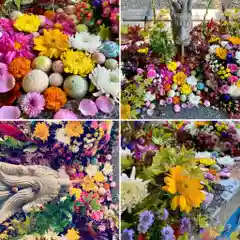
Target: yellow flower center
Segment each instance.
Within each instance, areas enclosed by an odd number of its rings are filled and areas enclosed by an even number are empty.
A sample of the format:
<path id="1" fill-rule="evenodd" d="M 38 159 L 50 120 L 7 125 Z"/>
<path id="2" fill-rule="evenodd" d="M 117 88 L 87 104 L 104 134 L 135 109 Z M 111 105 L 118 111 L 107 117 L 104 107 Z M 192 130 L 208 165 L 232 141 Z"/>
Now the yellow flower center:
<path id="1" fill-rule="evenodd" d="M 54 28 L 61 30 L 63 29 L 63 27 L 60 23 L 56 23 L 54 26 Z"/>
<path id="2" fill-rule="evenodd" d="M 20 43 L 16 41 L 14 43 L 14 48 L 17 50 L 21 49 L 22 46 L 21 43 Z"/>

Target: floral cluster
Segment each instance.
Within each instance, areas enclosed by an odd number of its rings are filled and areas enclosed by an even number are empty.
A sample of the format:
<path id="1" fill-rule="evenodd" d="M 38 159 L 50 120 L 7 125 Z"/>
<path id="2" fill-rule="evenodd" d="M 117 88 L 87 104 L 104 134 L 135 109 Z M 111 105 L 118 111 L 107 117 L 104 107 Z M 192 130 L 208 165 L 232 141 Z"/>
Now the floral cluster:
<path id="1" fill-rule="evenodd" d="M 64 169 L 72 185 L 64 194 L 60 194 L 58 199 L 56 199 L 60 211 L 67 211 L 71 210 L 68 214 L 66 219 L 59 219 L 60 222 L 51 222 L 51 210 L 42 205 L 41 209 L 46 215 L 46 225 L 40 226 L 30 230 L 25 226 L 24 230 L 19 230 L 17 224 L 23 225 L 27 223 L 28 218 L 32 219 L 29 223 L 34 223 L 36 215 L 29 213 L 23 217 L 22 215 L 17 215 L 1 225 L 0 239 L 6 239 L 2 237 L 7 235 L 9 240 L 16 237 L 27 240 L 30 239 L 39 239 L 38 236 L 42 239 L 55 239 L 74 240 L 96 238 L 111 239 L 118 236 L 118 197 L 117 184 L 115 180 L 112 163 L 117 159 L 117 154 L 114 153 L 117 147 L 117 134 L 118 130 L 116 125 L 110 121 L 102 122 L 93 121 L 85 122 L 72 122 L 67 122 L 4 122 L 0 123 L 1 132 L 5 133 L 2 139 L 1 150 L 1 161 L 14 164 L 35 165 L 42 165 L 50 167 L 60 172 Z M 45 233 L 42 229 L 46 229 Z"/>
<path id="2" fill-rule="evenodd" d="M 118 61 L 119 50 L 118 39 L 118 28 L 119 2 L 102 0 L 98 1 L 91 1 L 85 0 L 71 5 L 66 5 L 62 8 L 58 7 L 54 10 L 47 10 L 47 4 L 42 7 L 36 5 L 33 9 L 26 9 L 24 13 L 15 10 L 8 16 L 0 18 L 0 28 L 1 32 L 0 45 L 0 74 L 2 80 L 0 86 L 0 107 L 1 117 L 6 119 L 31 118 L 76 119 L 80 117 L 93 117 L 100 114 L 109 115 L 115 115 L 119 96 L 118 77 L 119 70 Z M 100 67 L 103 72 L 97 72 Z"/>
<path id="3" fill-rule="evenodd" d="M 221 21 L 217 22 L 213 20 L 206 23 L 204 22 L 194 27 L 190 34 L 191 41 L 189 46 L 186 48 L 187 54 L 181 57 L 179 52 L 173 52 L 173 47 L 169 35 L 166 31 L 164 22 L 156 23 L 153 27 L 147 31 L 138 26 L 123 27 L 122 32 L 122 51 L 123 71 L 125 75 L 125 79 L 122 83 L 122 92 L 121 96 L 122 106 L 122 119 L 137 118 L 141 118 L 155 116 L 160 108 L 164 113 L 163 107 L 167 105 L 172 105 L 173 111 L 177 113 L 181 111 L 181 109 L 202 106 L 220 109 L 228 113 L 230 118 L 237 117 L 239 112 L 239 69 L 239 48 L 240 44 L 239 31 L 239 10 L 227 15 L 229 21 Z"/>
<path id="4" fill-rule="evenodd" d="M 179 239 L 189 239 L 193 236 L 200 236 L 200 239 L 212 239 L 238 236 L 235 230 L 229 230 L 228 225 L 223 222 L 219 223 L 218 217 L 211 217 L 209 206 L 214 203 L 215 196 L 223 194 L 214 190 L 219 186 L 224 187 L 221 183 L 227 179 L 239 179 L 239 168 L 237 164 L 240 154 L 239 150 L 240 132 L 239 125 L 232 122 L 162 122 L 158 123 L 150 122 L 124 122 L 122 126 L 122 152 L 121 160 L 122 166 L 121 189 L 121 199 L 122 213 L 121 217 L 122 235 L 129 239 L 162 239 L 166 240 Z"/>

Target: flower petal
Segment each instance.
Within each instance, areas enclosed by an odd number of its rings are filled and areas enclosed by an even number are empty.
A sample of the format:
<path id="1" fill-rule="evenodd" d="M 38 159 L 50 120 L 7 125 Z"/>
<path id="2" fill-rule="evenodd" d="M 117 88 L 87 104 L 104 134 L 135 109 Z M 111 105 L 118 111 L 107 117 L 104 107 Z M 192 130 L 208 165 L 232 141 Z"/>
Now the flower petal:
<path id="1" fill-rule="evenodd" d="M 19 108 L 14 106 L 4 106 L 0 108 L 0 119 L 19 119 L 21 114 L 21 112 Z"/>

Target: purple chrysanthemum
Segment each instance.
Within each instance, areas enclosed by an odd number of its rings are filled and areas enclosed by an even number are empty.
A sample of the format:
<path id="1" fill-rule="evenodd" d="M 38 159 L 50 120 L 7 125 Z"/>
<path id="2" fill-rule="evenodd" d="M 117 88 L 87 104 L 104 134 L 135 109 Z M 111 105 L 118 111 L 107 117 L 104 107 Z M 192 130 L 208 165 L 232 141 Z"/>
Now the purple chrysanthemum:
<path id="1" fill-rule="evenodd" d="M 191 232 L 191 222 L 189 218 L 185 217 L 181 219 L 180 230 L 181 234 L 184 234 L 186 232 Z"/>
<path id="2" fill-rule="evenodd" d="M 28 115 L 30 117 L 35 117 L 39 116 L 39 115 L 42 111 L 43 110 L 45 105 L 45 101 L 44 97 L 40 94 L 36 92 L 31 92 L 33 93 L 27 93 L 24 97 L 21 103 L 21 107 L 24 113 Z"/>
<path id="3" fill-rule="evenodd" d="M 148 228 L 153 224 L 154 220 L 154 214 L 150 211 L 145 211 L 141 213 L 140 213 L 139 217 L 139 221 L 140 225 L 146 226 Z"/>
<path id="4" fill-rule="evenodd" d="M 122 233 L 122 236 L 121 236 L 123 240 L 133 240 L 134 238 L 134 234 L 135 234 L 133 230 L 131 229 L 124 229 Z"/>
<path id="5" fill-rule="evenodd" d="M 162 235 L 164 240 L 173 240 L 174 238 L 174 230 L 171 228 L 173 227 L 168 226 L 164 227 L 161 231 L 161 235 Z"/>
<path id="6" fill-rule="evenodd" d="M 168 219 L 169 214 L 168 210 L 164 208 L 163 212 L 160 216 L 160 219 L 164 221 Z"/>

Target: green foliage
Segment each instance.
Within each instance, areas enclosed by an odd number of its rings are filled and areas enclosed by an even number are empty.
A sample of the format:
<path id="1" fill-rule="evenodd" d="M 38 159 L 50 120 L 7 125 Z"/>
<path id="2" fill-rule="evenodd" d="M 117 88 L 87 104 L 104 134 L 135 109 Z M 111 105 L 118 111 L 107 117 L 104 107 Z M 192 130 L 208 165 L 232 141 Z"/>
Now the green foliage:
<path id="1" fill-rule="evenodd" d="M 32 213 L 35 220 L 35 224 L 32 230 L 32 231 L 41 235 L 42 235 L 47 232 L 50 227 L 54 232 L 59 233 L 63 231 L 70 224 L 72 220 L 72 215 L 73 207 L 74 203 L 71 197 L 72 196 L 67 196 L 67 198 L 63 201 L 58 202 L 50 203 L 46 205 L 43 211 L 39 212 Z"/>
<path id="2" fill-rule="evenodd" d="M 21 0 L 14 0 L 15 5 L 16 5 L 18 10 L 20 10 L 21 2 Z"/>
<path id="3" fill-rule="evenodd" d="M 0 145 L 5 145 L 7 147 L 20 149 L 23 148 L 24 144 L 23 142 L 19 141 L 12 137 L 8 136 L 4 136 L 4 138 L 0 138 Z"/>
<path id="4" fill-rule="evenodd" d="M 132 157 L 130 156 L 122 156 L 121 159 L 121 163 L 122 171 L 123 171 L 129 168 L 133 165 L 134 162 Z"/>
<path id="5" fill-rule="evenodd" d="M 153 29 L 150 34 L 150 44 L 151 48 L 155 53 L 160 55 L 161 56 L 161 60 L 163 63 L 167 63 L 171 61 L 172 61 L 173 57 L 175 56 L 176 50 L 174 43 L 171 37 L 171 36 L 167 30 L 162 29 L 162 25 L 156 24 L 156 25 Z"/>
<path id="6" fill-rule="evenodd" d="M 152 178 L 155 176 L 169 171 L 169 169 L 177 165 L 188 165 L 188 167 L 192 164 L 193 158 L 193 153 L 191 150 L 187 150 L 184 146 L 178 153 L 177 149 L 173 148 L 164 148 L 157 152 L 153 158 L 153 161 L 151 166 L 144 169 L 143 174 L 144 179 L 147 179 Z"/>
<path id="7" fill-rule="evenodd" d="M 208 228 L 209 227 L 208 218 L 207 217 L 200 214 L 200 215 L 197 216 L 197 224 L 198 224 L 200 228 Z"/>
<path id="8" fill-rule="evenodd" d="M 108 40 L 110 36 L 111 31 L 110 28 L 111 27 L 106 27 L 104 24 L 100 26 L 100 29 L 99 34 L 102 40 L 105 41 L 103 40 Z"/>
<path id="9" fill-rule="evenodd" d="M 171 131 L 170 133 L 168 129 L 165 129 L 161 127 L 162 128 L 154 128 L 152 131 L 152 140 L 154 144 L 162 146 L 162 145 L 166 145 L 171 144 L 169 143 L 173 141 L 173 134 Z"/>
<path id="10" fill-rule="evenodd" d="M 188 240 L 189 239 L 189 235 L 186 231 L 184 234 L 184 235 L 179 236 L 178 239 L 179 240 Z"/>
<path id="11" fill-rule="evenodd" d="M 33 215 L 31 216 L 26 216 L 25 222 L 24 220 L 23 222 L 16 219 L 13 219 L 11 222 L 11 223 L 13 227 L 16 231 L 18 234 L 18 235 L 22 236 L 32 231 L 32 225 L 34 222 Z"/>

